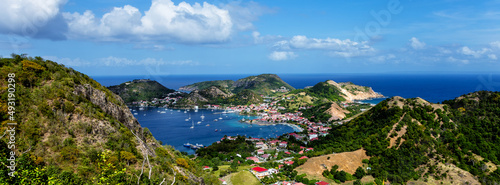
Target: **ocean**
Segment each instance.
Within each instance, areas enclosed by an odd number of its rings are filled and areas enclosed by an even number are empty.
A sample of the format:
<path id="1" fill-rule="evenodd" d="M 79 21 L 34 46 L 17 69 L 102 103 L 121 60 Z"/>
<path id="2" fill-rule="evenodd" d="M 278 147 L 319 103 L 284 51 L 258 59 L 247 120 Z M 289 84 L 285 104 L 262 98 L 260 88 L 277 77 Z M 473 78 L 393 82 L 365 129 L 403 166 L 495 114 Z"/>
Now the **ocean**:
<path id="1" fill-rule="evenodd" d="M 354 84 L 372 87 L 374 91 L 381 93 L 386 97 L 399 96 L 406 98 L 420 97 L 430 102 L 439 103 L 472 92 L 481 90 L 500 91 L 500 74 L 383 74 L 278 74 L 283 80 L 292 86 L 299 89 L 327 80 L 333 80 L 337 82 L 353 82 Z M 191 154 L 195 152 L 181 145 L 185 143 L 208 145 L 219 140 L 225 135 L 245 135 L 255 137 L 272 137 L 294 131 L 290 127 L 282 125 L 268 126 L 259 126 L 255 125 L 251 127 L 247 124 L 237 122 L 244 117 L 233 114 L 226 114 L 221 121 L 213 122 L 214 119 L 218 119 L 219 114 L 214 114 L 208 110 L 201 110 L 197 113 L 193 112 L 184 113 L 176 110 L 159 113 L 164 110 L 156 108 L 150 108 L 141 111 L 133 108 L 137 113 L 136 117 L 141 125 L 148 128 L 159 141 L 173 146 L 177 149 Z M 171 89 L 177 89 L 182 86 L 198 82 L 212 80 L 237 80 L 251 75 L 179 75 L 157 76 L 92 76 L 95 80 L 105 86 L 117 85 L 127 81 L 146 78 L 154 80 Z M 372 99 L 363 102 L 376 104 L 386 98 Z M 196 124 L 200 119 L 201 113 L 204 113 L 205 119 L 200 125 Z M 192 121 L 184 121 L 191 115 L 195 125 L 191 130 Z M 215 133 L 215 129 L 223 130 Z"/>

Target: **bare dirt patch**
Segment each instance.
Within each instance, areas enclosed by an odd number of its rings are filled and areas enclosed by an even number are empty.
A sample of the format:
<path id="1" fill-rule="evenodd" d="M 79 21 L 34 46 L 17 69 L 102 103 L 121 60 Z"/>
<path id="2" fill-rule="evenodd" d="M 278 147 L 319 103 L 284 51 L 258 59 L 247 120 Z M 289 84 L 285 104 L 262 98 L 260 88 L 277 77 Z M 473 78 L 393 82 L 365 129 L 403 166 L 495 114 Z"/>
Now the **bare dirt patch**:
<path id="1" fill-rule="evenodd" d="M 351 174 L 354 174 L 357 168 L 363 165 L 362 160 L 365 159 L 369 159 L 364 149 L 360 149 L 352 152 L 346 152 L 315 157 L 308 159 L 308 161 L 302 165 L 296 168 L 299 174 L 306 174 L 313 177 L 322 177 L 322 172 L 326 169 L 330 170 L 332 166 L 337 165 L 339 166 L 339 171 L 343 170 Z"/>

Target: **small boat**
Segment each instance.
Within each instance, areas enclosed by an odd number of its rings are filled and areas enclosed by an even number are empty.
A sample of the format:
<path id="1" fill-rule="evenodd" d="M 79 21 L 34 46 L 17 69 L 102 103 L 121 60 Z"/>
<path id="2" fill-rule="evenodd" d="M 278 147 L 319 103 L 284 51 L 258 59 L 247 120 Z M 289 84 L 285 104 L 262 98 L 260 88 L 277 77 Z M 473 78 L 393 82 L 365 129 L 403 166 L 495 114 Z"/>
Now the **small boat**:
<path id="1" fill-rule="evenodd" d="M 210 126 L 208 123 L 206 126 Z"/>
<path id="2" fill-rule="evenodd" d="M 184 112 L 185 113 L 187 113 L 186 109 Z"/>
<path id="3" fill-rule="evenodd" d="M 138 115 L 138 113 L 133 113 L 133 115 Z"/>
<path id="4" fill-rule="evenodd" d="M 191 144 L 190 148 L 193 149 L 197 149 L 199 148 L 195 145 L 193 145 Z"/>
<path id="5" fill-rule="evenodd" d="M 192 127 L 191 125 L 190 129 L 194 129 L 194 122 L 192 122 Z"/>
<path id="6" fill-rule="evenodd" d="M 195 146 L 199 148 L 203 148 L 205 146 L 202 144 L 196 144 Z"/>
<path id="7" fill-rule="evenodd" d="M 217 119 L 212 120 L 215 122 L 216 122 L 219 120 Z"/>
<path id="8" fill-rule="evenodd" d="M 144 108 L 142 107 L 140 107 L 139 110 L 144 110 Z"/>
<path id="9" fill-rule="evenodd" d="M 200 116 L 202 120 L 206 117 L 203 115 L 203 112 L 201 116 Z"/>
<path id="10" fill-rule="evenodd" d="M 216 132 L 219 130 L 215 129 L 215 133 Z"/>
<path id="11" fill-rule="evenodd" d="M 182 146 L 186 147 L 190 147 L 192 145 L 189 143 L 190 142 L 186 143 Z"/>
<path id="12" fill-rule="evenodd" d="M 197 124 L 201 124 L 203 122 L 199 121 L 198 120 Z"/>
<path id="13" fill-rule="evenodd" d="M 167 113 L 164 111 L 159 112 L 162 114 Z"/>

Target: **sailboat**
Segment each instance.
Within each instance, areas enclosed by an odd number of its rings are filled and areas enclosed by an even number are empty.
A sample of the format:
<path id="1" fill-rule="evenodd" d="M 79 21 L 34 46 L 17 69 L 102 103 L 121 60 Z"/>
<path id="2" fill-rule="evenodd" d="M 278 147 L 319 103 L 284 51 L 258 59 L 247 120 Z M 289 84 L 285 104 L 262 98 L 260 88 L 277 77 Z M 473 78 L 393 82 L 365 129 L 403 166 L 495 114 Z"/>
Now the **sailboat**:
<path id="1" fill-rule="evenodd" d="M 192 126 L 189 128 L 192 129 L 194 128 L 194 121 L 192 121 Z"/>
<path id="2" fill-rule="evenodd" d="M 222 118 L 220 114 L 220 117 L 217 119 L 221 120 Z"/>
<path id="3" fill-rule="evenodd" d="M 203 111 L 201 116 L 200 116 L 202 120 L 205 118 L 204 113 L 203 115 Z"/>

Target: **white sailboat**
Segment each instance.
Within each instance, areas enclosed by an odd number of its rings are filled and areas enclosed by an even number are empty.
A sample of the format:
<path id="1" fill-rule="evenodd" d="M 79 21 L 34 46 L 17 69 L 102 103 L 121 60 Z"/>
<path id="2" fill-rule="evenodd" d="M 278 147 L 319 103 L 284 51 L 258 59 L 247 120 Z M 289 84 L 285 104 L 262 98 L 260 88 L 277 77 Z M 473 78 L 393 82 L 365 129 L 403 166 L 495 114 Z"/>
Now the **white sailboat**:
<path id="1" fill-rule="evenodd" d="M 192 127 L 191 125 L 190 129 L 194 129 L 194 121 L 192 121 Z"/>
<path id="2" fill-rule="evenodd" d="M 200 116 L 202 120 L 205 118 L 204 113 L 203 115 L 203 111 L 201 116 Z"/>

